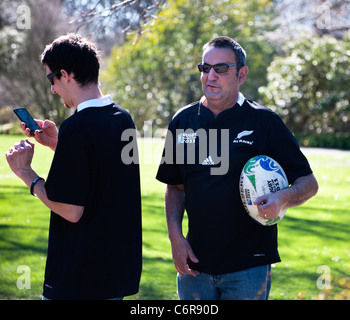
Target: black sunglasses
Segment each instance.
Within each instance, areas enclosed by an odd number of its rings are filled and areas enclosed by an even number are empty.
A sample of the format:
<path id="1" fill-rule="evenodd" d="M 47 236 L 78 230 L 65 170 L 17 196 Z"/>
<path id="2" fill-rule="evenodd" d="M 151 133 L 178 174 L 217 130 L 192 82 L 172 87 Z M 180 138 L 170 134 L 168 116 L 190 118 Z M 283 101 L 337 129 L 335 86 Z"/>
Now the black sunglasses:
<path id="1" fill-rule="evenodd" d="M 226 73 L 230 67 L 236 66 L 240 65 L 238 63 L 232 64 L 220 63 L 215 65 L 211 65 L 206 63 L 201 63 L 197 65 L 200 72 L 209 73 L 211 68 L 213 68 L 214 69 L 216 73 Z"/>
<path id="2" fill-rule="evenodd" d="M 62 72 L 59 70 L 57 71 L 55 71 L 51 73 L 46 75 L 47 78 L 51 84 L 52 85 L 54 85 L 54 81 L 53 78 Z"/>

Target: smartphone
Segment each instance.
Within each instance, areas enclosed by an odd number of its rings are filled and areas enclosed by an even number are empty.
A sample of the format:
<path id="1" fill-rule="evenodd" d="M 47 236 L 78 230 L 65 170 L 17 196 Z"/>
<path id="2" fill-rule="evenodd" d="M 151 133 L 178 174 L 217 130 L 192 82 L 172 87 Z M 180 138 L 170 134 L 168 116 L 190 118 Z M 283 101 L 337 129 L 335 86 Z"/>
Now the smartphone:
<path id="1" fill-rule="evenodd" d="M 42 130 L 30 114 L 27 110 L 26 108 L 15 108 L 13 110 L 21 121 L 25 123 L 26 127 L 30 129 L 30 132 L 33 136 L 36 129 L 37 130 L 42 131 Z"/>

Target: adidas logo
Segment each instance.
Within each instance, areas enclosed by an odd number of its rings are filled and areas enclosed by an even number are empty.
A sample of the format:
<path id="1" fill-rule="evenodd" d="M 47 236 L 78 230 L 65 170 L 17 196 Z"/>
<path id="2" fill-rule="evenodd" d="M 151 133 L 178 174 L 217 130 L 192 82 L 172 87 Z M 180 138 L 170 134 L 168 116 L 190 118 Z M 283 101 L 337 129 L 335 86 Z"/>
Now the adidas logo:
<path id="1" fill-rule="evenodd" d="M 215 164 L 212 159 L 210 155 L 209 157 L 205 159 L 202 163 L 202 165 L 214 165 Z"/>

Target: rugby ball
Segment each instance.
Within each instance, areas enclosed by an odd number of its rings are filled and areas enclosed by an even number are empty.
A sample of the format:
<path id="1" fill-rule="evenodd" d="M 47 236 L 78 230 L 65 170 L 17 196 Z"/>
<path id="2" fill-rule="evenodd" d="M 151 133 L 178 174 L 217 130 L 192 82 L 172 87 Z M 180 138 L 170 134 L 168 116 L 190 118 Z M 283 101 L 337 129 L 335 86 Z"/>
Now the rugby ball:
<path id="1" fill-rule="evenodd" d="M 275 224 L 282 220 L 287 210 L 281 210 L 275 219 L 269 219 L 261 217 L 258 212 L 258 209 L 254 202 L 257 198 L 265 194 L 274 193 L 288 187 L 289 185 L 287 177 L 284 171 L 277 161 L 265 155 L 258 155 L 248 160 L 241 173 L 240 180 L 240 193 L 243 204 L 247 212 L 255 221 L 264 226 L 270 226 Z"/>

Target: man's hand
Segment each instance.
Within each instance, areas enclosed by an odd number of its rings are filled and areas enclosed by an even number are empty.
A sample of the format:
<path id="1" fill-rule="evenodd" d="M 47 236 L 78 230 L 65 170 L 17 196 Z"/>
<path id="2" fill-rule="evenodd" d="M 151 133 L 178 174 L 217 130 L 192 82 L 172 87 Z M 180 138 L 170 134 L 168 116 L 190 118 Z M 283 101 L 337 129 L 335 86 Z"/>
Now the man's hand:
<path id="1" fill-rule="evenodd" d="M 21 141 L 10 148 L 6 154 L 6 158 L 12 171 L 20 178 L 23 180 L 26 185 L 30 188 L 33 181 L 38 176 L 31 167 L 31 164 L 34 152 L 34 144 L 27 139 Z M 51 210 L 65 219 L 74 223 L 78 222 L 82 216 L 84 211 L 84 207 L 80 206 L 57 202 L 49 200 L 45 188 L 45 181 L 40 181 L 35 184 L 35 193 L 40 200 Z"/>
<path id="2" fill-rule="evenodd" d="M 281 200 L 277 192 L 274 194 L 267 194 L 257 198 L 254 204 L 257 205 L 258 211 L 260 216 L 265 219 L 274 219 L 278 217 L 279 212 L 283 209 Z"/>
<path id="3" fill-rule="evenodd" d="M 171 243 L 174 265 L 181 276 L 185 273 L 194 276 L 201 274 L 198 271 L 190 269 L 188 265 L 188 260 L 190 260 L 194 263 L 198 263 L 199 261 L 195 255 L 187 239 L 183 236 L 182 229 L 182 223 L 185 206 L 185 194 L 183 185 L 167 185 L 165 196 L 165 208 L 169 234 L 169 238 Z"/>
<path id="4" fill-rule="evenodd" d="M 188 275 L 196 276 L 200 274 L 198 271 L 190 269 L 188 265 L 188 259 L 195 263 L 199 261 L 193 252 L 191 247 L 187 239 L 182 236 L 171 240 L 172 253 L 174 264 L 177 270 L 181 276 L 185 273 L 190 274 Z"/>
<path id="5" fill-rule="evenodd" d="M 41 132 L 37 130 L 35 131 L 34 135 L 31 135 L 30 130 L 30 129 L 26 127 L 24 122 L 21 123 L 21 129 L 25 132 L 26 136 L 30 137 L 34 137 L 36 141 L 43 145 L 48 147 L 54 151 L 55 151 L 57 145 L 58 135 L 58 131 L 56 126 L 54 122 L 47 120 L 44 121 L 40 120 L 34 120 L 38 123 L 39 127 L 43 130 Z"/>
<path id="6" fill-rule="evenodd" d="M 12 147 L 9 150 L 6 154 L 6 158 L 11 169 L 16 175 L 22 179 L 24 179 L 24 177 L 27 173 L 32 171 L 31 164 L 34 152 L 34 144 L 27 139 L 26 140 L 22 140 L 18 143 L 17 143 Z"/>
<path id="7" fill-rule="evenodd" d="M 312 197 L 317 194 L 318 188 L 318 184 L 316 179 L 313 174 L 308 175 L 300 177 L 294 181 L 294 182 L 290 187 L 280 190 L 273 194 L 267 194 L 257 198 L 254 203 L 258 208 L 260 216 L 264 218 L 271 219 L 275 219 L 280 211 L 291 207 L 295 207 L 301 205 Z"/>

